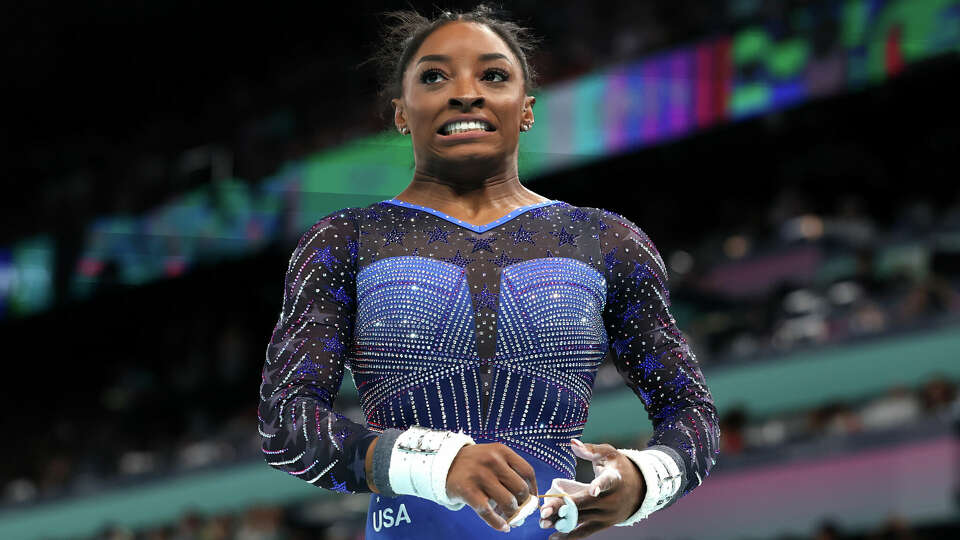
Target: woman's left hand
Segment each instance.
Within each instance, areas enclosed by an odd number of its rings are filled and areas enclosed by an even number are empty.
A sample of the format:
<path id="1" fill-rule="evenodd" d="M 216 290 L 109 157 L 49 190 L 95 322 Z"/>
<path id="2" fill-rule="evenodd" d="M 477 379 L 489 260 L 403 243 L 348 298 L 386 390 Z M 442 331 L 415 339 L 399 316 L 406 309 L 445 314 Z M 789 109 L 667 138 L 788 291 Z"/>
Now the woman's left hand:
<path id="1" fill-rule="evenodd" d="M 570 495 L 577 507 L 578 521 L 576 528 L 566 534 L 558 532 L 550 536 L 550 540 L 583 538 L 627 519 L 639 509 L 646 491 L 643 476 L 633 461 L 608 444 L 590 444 L 572 438 L 571 447 L 575 455 L 592 462 L 595 476 L 588 489 Z M 540 510 L 542 528 L 554 527 L 558 518 L 558 509 L 564 505 L 564 499 L 557 498 L 546 498 Z"/>

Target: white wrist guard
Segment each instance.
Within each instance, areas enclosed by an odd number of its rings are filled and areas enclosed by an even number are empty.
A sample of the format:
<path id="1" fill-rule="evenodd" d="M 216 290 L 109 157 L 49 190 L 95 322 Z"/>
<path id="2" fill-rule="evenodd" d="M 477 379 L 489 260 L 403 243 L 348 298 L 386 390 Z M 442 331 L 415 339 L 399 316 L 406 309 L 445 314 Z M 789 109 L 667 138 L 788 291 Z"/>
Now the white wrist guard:
<path id="1" fill-rule="evenodd" d="M 646 518 L 654 512 L 664 507 L 674 496 L 680 488 L 681 480 L 681 472 L 677 464 L 671 456 L 659 450 L 653 449 L 640 450 L 628 449 L 618 449 L 618 451 L 630 458 L 638 467 L 643 474 L 646 490 L 645 497 L 638 511 L 624 521 L 614 525 L 619 526 L 630 526 Z"/>
<path id="2" fill-rule="evenodd" d="M 454 458 L 463 446 L 475 444 L 474 440 L 467 434 L 441 430 L 435 430 L 415 425 L 406 430 L 396 439 L 391 453 L 389 471 L 389 482 L 394 492 L 398 494 L 412 495 L 431 500 L 454 511 L 460 510 L 467 503 L 459 498 L 451 498 L 446 495 L 446 477 Z"/>

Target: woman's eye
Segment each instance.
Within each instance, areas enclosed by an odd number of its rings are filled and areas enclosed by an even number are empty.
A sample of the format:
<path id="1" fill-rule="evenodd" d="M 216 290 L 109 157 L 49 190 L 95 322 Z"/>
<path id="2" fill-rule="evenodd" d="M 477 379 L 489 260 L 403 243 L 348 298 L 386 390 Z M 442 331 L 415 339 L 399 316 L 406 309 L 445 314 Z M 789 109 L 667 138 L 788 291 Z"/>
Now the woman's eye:
<path id="1" fill-rule="evenodd" d="M 428 70 L 421 75 L 421 82 L 426 83 L 432 82 L 430 81 L 430 77 L 434 75 L 440 75 L 440 72 L 436 70 Z"/>
<path id="2" fill-rule="evenodd" d="M 495 75 L 502 77 L 499 81 L 492 81 L 495 82 L 502 82 L 507 80 L 509 76 L 505 73 L 499 70 L 487 70 L 489 71 L 485 72 L 485 76 L 492 74 Z"/>
<path id="3" fill-rule="evenodd" d="M 429 84 L 440 81 L 438 79 L 434 79 L 433 76 L 438 76 L 443 77 L 442 73 L 437 70 L 428 70 L 423 73 L 420 78 L 422 83 Z M 508 74 L 500 70 L 487 70 L 484 74 L 484 79 L 488 80 L 487 78 L 491 76 L 499 76 L 500 80 L 492 80 L 492 82 L 504 82 L 509 78 Z"/>

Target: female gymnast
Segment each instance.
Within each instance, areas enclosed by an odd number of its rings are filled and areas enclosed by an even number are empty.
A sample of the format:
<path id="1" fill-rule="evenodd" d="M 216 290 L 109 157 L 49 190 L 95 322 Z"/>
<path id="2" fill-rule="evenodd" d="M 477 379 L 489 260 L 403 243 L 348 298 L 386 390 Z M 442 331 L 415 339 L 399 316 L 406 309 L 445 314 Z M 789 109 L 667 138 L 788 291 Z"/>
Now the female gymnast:
<path id="1" fill-rule="evenodd" d="M 410 185 L 395 197 L 363 207 L 344 208 L 323 217 L 302 235 L 288 262 L 281 313 L 267 348 L 260 389 L 259 428 L 267 464 L 322 488 L 347 493 L 371 493 L 365 538 L 493 538 L 505 531 L 521 539 L 582 538 L 613 525 L 631 525 L 672 504 L 699 485 L 715 463 L 719 445 L 718 414 L 695 357 L 671 315 L 666 267 L 651 239 L 629 219 L 605 209 L 580 207 L 536 194 L 520 184 L 517 165 L 519 136 L 534 127 L 535 75 L 526 61 L 535 41 L 525 29 L 498 17 L 482 4 L 469 13 L 444 12 L 432 21 L 412 11 L 397 12 L 378 59 L 387 62 L 384 94 L 391 98 L 397 130 L 412 137 L 415 171 Z M 598 368 L 607 355 L 647 411 L 655 431 L 644 450 L 580 442 Z M 333 410 L 346 367 L 352 370 L 365 416 L 363 426 Z M 592 462 L 595 478 L 588 484 L 575 481 L 576 456 Z"/>

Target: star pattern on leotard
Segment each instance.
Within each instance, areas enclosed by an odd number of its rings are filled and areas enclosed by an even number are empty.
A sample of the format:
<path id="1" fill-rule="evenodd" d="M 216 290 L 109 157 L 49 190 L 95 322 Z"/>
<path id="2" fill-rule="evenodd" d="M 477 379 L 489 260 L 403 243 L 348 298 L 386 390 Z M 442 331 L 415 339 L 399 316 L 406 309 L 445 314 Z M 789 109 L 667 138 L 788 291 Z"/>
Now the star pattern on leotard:
<path id="1" fill-rule="evenodd" d="M 392 243 L 396 243 L 402 245 L 402 240 L 406 232 L 401 229 L 399 229 L 394 225 L 389 233 L 380 233 L 385 239 L 384 246 L 390 245 Z"/>
<path id="2" fill-rule="evenodd" d="M 323 338 L 319 338 L 324 344 L 324 351 L 334 352 L 332 353 L 337 354 L 342 353 L 344 349 L 344 345 L 339 335 L 339 331 L 336 331 L 333 337 L 325 339 Z"/>
<path id="3" fill-rule="evenodd" d="M 692 382 L 685 372 L 678 368 L 676 375 L 672 379 L 665 382 L 663 385 L 673 387 L 674 393 L 679 395 L 684 388 Z"/>
<path id="4" fill-rule="evenodd" d="M 347 248 L 350 254 L 351 260 L 355 260 L 356 259 L 359 247 L 359 243 L 355 240 L 350 239 L 347 243 Z"/>
<path id="5" fill-rule="evenodd" d="M 513 258 L 508 255 L 504 250 L 499 256 L 494 259 L 487 259 L 488 261 L 493 263 L 499 267 L 503 267 L 508 265 L 513 264 L 522 260 L 521 258 Z"/>
<path id="6" fill-rule="evenodd" d="M 466 240 L 474 244 L 471 253 L 481 250 L 486 250 L 492 252 L 494 251 L 493 247 L 489 244 L 496 241 L 498 237 L 494 236 L 489 238 L 467 238 Z"/>
<path id="7" fill-rule="evenodd" d="M 346 487 L 346 482 L 338 482 L 335 477 L 331 477 L 332 483 L 331 490 L 343 493 L 352 493 Z"/>
<path id="8" fill-rule="evenodd" d="M 531 210 L 527 212 L 528 216 L 533 219 L 547 219 L 547 209 L 544 205 L 544 207 L 539 207 Z"/>
<path id="9" fill-rule="evenodd" d="M 317 365 L 308 352 L 304 357 L 298 369 L 297 378 L 299 380 L 315 380 L 317 377 Z"/>
<path id="10" fill-rule="evenodd" d="M 662 407 L 659 412 L 653 415 L 653 418 L 658 419 L 672 420 L 679 412 L 680 409 L 677 405 L 667 404 Z"/>
<path id="11" fill-rule="evenodd" d="M 342 305 L 349 307 L 353 300 L 349 293 L 346 291 L 344 286 L 340 286 L 338 289 L 334 290 L 329 288 L 327 289 L 329 293 L 333 298 L 337 302 Z"/>
<path id="12" fill-rule="evenodd" d="M 621 315 L 622 322 L 625 323 L 630 320 L 635 318 L 639 318 L 643 307 L 647 301 L 639 300 L 629 304 Z"/>
<path id="13" fill-rule="evenodd" d="M 419 210 L 414 208 L 402 207 L 401 216 L 405 219 L 412 218 L 418 214 Z"/>
<path id="14" fill-rule="evenodd" d="M 535 245 L 535 241 L 531 238 L 538 232 L 534 231 L 524 230 L 523 226 L 521 223 L 518 228 L 512 235 L 514 241 L 512 245 L 516 245 L 522 242 L 528 242 Z"/>
<path id="15" fill-rule="evenodd" d="M 333 270 L 335 264 L 340 262 L 331 252 L 331 246 L 325 246 L 322 248 L 316 248 L 310 262 L 313 264 L 321 264 L 329 270 Z"/>
<path id="16" fill-rule="evenodd" d="M 492 311 L 496 311 L 496 305 L 498 297 L 498 293 L 494 293 L 489 291 L 488 287 L 485 283 L 483 289 L 478 293 L 474 293 L 473 296 L 475 304 L 475 311 L 478 312 L 485 308 L 489 308 Z"/>
<path id="17" fill-rule="evenodd" d="M 597 226 L 598 228 L 601 232 L 605 230 L 609 227 L 603 219 L 598 218 L 596 221 L 597 222 Z"/>
<path id="18" fill-rule="evenodd" d="M 628 278 L 635 279 L 638 283 L 649 278 L 655 278 L 655 275 L 650 268 L 646 260 L 643 262 L 635 262 L 633 271 L 627 276 Z"/>
<path id="19" fill-rule="evenodd" d="M 650 393 L 646 392 L 641 386 L 637 386 L 636 391 L 646 407 L 651 407 L 651 397 Z"/>
<path id="20" fill-rule="evenodd" d="M 641 371 L 641 374 L 644 379 L 648 378 L 653 371 L 657 369 L 661 369 L 665 367 L 662 363 L 658 362 L 656 358 L 651 354 L 647 353 L 642 361 L 637 364 L 637 369 Z"/>
<path id="21" fill-rule="evenodd" d="M 443 258 L 439 259 L 451 263 L 461 267 L 465 267 L 468 264 L 476 260 L 477 259 L 465 258 L 461 255 L 461 252 L 458 248 L 456 255 L 452 257 L 448 258 Z"/>
<path id="22" fill-rule="evenodd" d="M 618 248 L 614 247 L 611 251 L 604 256 L 604 262 L 607 268 L 607 269 L 611 269 L 622 261 L 616 258 L 615 255 Z"/>
<path id="23" fill-rule="evenodd" d="M 619 289 L 615 287 L 608 287 L 606 294 L 606 306 L 613 306 L 614 303 L 619 295 Z"/>
<path id="24" fill-rule="evenodd" d="M 448 236 L 449 232 L 446 231 L 439 226 L 435 226 L 435 229 L 429 233 L 428 245 L 436 241 L 442 240 L 444 243 L 448 243 Z"/>
<path id="25" fill-rule="evenodd" d="M 558 232 L 554 231 L 550 231 L 550 234 L 555 236 L 558 240 L 558 247 L 567 244 L 569 244 L 576 247 L 575 240 L 579 235 L 574 235 L 566 231 L 565 232 L 565 227 L 561 226 L 561 230 Z"/>
<path id="26" fill-rule="evenodd" d="M 619 339 L 613 342 L 611 346 L 615 351 L 618 357 L 618 358 L 622 356 L 628 345 L 636 336 L 631 336 Z"/>
<path id="27" fill-rule="evenodd" d="M 586 221 L 590 219 L 590 214 L 586 212 L 582 209 L 577 206 L 574 210 L 567 212 L 570 218 L 571 222 Z"/>
<path id="28" fill-rule="evenodd" d="M 374 221 L 382 221 L 382 216 L 373 208 L 369 208 L 366 213 L 365 216 L 366 219 Z M 388 203 L 382 203 L 385 204 L 390 204 Z"/>

